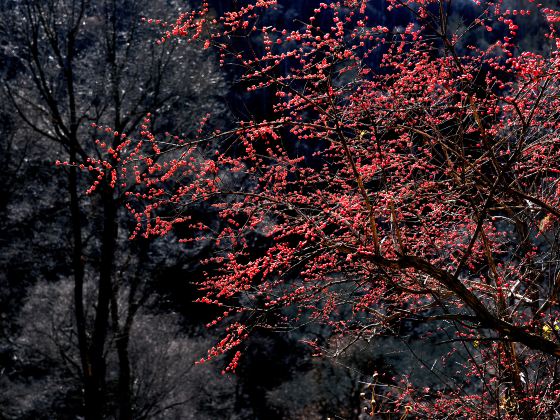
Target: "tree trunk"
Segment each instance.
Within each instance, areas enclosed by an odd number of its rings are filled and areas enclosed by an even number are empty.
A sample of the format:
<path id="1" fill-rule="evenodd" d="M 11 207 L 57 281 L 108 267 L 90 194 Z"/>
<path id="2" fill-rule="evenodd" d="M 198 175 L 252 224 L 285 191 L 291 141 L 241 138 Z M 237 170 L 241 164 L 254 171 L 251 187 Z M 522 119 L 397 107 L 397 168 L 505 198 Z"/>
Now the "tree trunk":
<path id="1" fill-rule="evenodd" d="M 131 375 L 128 348 L 128 333 L 124 332 L 121 336 L 117 338 L 116 343 L 119 361 L 119 387 L 118 385 L 119 393 L 118 397 L 119 409 L 119 420 L 132 420 L 132 403 L 131 380 Z"/>
<path id="2" fill-rule="evenodd" d="M 73 239 L 72 261 L 74 277 L 74 313 L 76 321 L 79 351 L 81 364 L 83 389 L 84 407 L 85 411 L 84 416 L 86 420 L 97 420 L 102 418 L 101 404 L 102 396 L 98 393 L 90 356 L 86 328 L 86 324 L 83 300 L 83 289 L 85 269 L 83 252 L 82 229 L 82 224 L 78 192 L 77 171 L 74 166 L 69 166 L 69 184 L 71 220 L 72 235 Z M 76 161 L 76 154 L 73 149 L 70 154 L 70 161 Z"/>
<path id="3" fill-rule="evenodd" d="M 101 240 L 101 244 L 102 248 L 101 253 L 99 283 L 94 325 L 90 350 L 91 359 L 94 382 L 96 389 L 96 394 L 103 396 L 105 389 L 106 361 L 104 353 L 108 330 L 109 314 L 109 308 L 112 295 L 112 275 L 114 263 L 114 256 L 116 249 L 116 240 L 117 230 L 116 215 L 117 211 L 113 196 L 112 190 L 104 185 L 101 192 L 102 196 L 104 214 L 103 219 L 103 228 Z M 98 402 L 101 408 L 104 406 L 104 400 Z"/>

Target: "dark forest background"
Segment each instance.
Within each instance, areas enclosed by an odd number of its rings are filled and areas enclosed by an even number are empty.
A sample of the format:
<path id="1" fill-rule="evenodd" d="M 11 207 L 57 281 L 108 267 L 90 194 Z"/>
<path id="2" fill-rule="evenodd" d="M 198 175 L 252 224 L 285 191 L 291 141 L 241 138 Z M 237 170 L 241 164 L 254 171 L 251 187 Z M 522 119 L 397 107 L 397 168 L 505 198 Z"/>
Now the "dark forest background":
<path id="1" fill-rule="evenodd" d="M 0 419 L 66 419 L 87 418 L 202 419 L 363 418 L 363 393 L 375 372 L 388 378 L 407 373 L 430 385 L 440 379 L 417 360 L 433 360 L 448 349 L 440 345 L 415 347 L 413 337 L 423 333 L 416 325 L 401 325 L 402 337 L 356 344 L 338 357 L 315 359 L 301 339 L 310 336 L 326 347 L 335 347 L 326 328 L 313 327 L 289 332 L 257 331 L 245 345 L 237 373 L 221 375 L 227 360 L 194 365 L 219 336 L 223 327 L 204 327 L 218 314 L 214 308 L 192 302 L 198 297 L 194 283 L 202 278 L 201 262 L 212 250 L 208 243 L 186 248 L 172 235 L 156 240 L 127 240 L 134 226 L 117 193 L 102 187 L 97 195 L 85 195 L 92 178 L 72 167 L 55 167 L 55 161 L 81 161 L 94 152 L 97 134 L 89 125 L 108 125 L 118 132 L 135 133 L 147 112 L 153 113 L 150 130 L 164 138 L 165 132 L 187 137 L 197 131 L 200 119 L 210 112 L 210 127 L 226 129 L 242 118 L 265 118 L 272 113 L 272 101 L 265 91 L 247 94 L 234 69 L 219 69 L 216 58 L 198 45 L 175 42 L 156 46 L 159 28 L 142 23 L 142 16 L 172 21 L 189 2 L 173 0 L 0 0 L 0 283 Z M 295 27 L 320 1 L 284 1 L 265 17 L 272 25 Z M 373 22 L 394 27 L 411 18 L 402 12 L 387 14 L 383 0 L 370 3 L 368 12 Z M 467 3 L 457 2 L 450 24 L 459 27 L 472 20 Z M 522 29 L 522 42 L 532 50 L 536 23 Z M 236 5 L 234 0 L 209 2 L 218 14 Z M 240 49 L 258 40 L 239 40 Z M 84 359 L 94 371 L 84 376 Z M 202 207 L 197 217 L 210 217 Z"/>

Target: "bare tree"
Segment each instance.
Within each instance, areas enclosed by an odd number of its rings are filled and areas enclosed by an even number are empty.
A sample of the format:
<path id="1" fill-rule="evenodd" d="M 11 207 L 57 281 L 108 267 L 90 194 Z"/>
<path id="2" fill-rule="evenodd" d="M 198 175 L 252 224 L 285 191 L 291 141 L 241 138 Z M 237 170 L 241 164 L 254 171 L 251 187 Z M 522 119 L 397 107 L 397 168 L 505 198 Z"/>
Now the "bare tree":
<path id="1" fill-rule="evenodd" d="M 208 409 L 207 403 L 210 396 L 217 408 L 226 408 L 230 410 L 233 403 L 233 379 L 221 376 L 216 365 L 195 365 L 195 360 L 206 352 L 209 342 L 205 337 L 190 337 L 181 332 L 180 318 L 178 314 L 153 314 L 143 307 L 136 314 L 136 320 L 129 333 L 130 371 L 134 380 L 131 386 L 131 408 L 135 419 L 174 418 L 201 418 Z M 48 418 L 53 414 L 63 417 L 70 415 L 75 407 L 68 406 L 72 397 L 78 397 L 81 383 L 80 351 L 72 308 L 74 282 L 70 279 L 64 279 L 54 283 L 37 283 L 30 291 L 18 319 L 21 330 L 12 339 L 21 369 L 36 369 L 36 373 L 31 381 L 14 379 L 4 384 L 5 392 L 3 403 L 7 409 L 5 415 L 9 418 Z M 121 373 L 121 360 L 116 351 L 119 339 L 118 334 L 111 330 L 108 335 L 106 363 L 107 381 L 118 384 Z M 90 306 L 96 299 L 96 283 L 93 277 L 84 282 L 84 302 Z M 122 287 L 117 297 L 120 308 L 125 308 L 131 292 L 130 287 Z M 88 315 L 88 323 L 94 321 Z M 36 314 L 43 315 L 37 319 Z"/>
<path id="2" fill-rule="evenodd" d="M 140 21 L 143 15 L 165 17 L 165 11 L 145 0 L 107 0 L 91 2 L 87 0 L 24 0 L 19 2 L 6 2 L 0 8 L 2 23 L 0 36 L 7 56 L 17 64 L 19 71 L 11 77 L 4 77 L 3 89 L 10 106 L 41 144 L 49 144 L 53 162 L 56 158 L 86 164 L 95 140 L 89 128 L 90 124 L 110 124 L 118 134 L 135 131 L 146 112 L 165 111 L 168 121 L 154 121 L 153 126 L 164 128 L 171 123 L 181 131 L 188 131 L 199 118 L 211 109 L 218 110 L 225 83 L 215 74 L 213 60 L 195 46 L 177 43 L 159 46 L 154 43 L 154 32 Z M 109 333 L 114 333 L 116 351 L 119 362 L 118 410 L 122 419 L 132 419 L 132 383 L 129 338 L 136 314 L 143 301 L 142 292 L 143 274 L 138 264 L 133 276 L 116 276 L 117 272 L 125 272 L 131 259 L 121 253 L 120 243 L 126 241 L 126 233 L 120 233 L 119 205 L 123 192 L 113 190 L 101 181 L 101 194 L 94 205 L 84 194 L 84 184 L 79 180 L 76 166 L 66 168 L 66 180 L 63 188 L 69 213 L 69 224 L 75 329 L 79 352 L 79 375 L 82 380 L 85 418 L 102 419 L 105 410 L 108 342 Z M 93 275 L 97 276 L 96 301 L 88 306 L 84 299 L 84 278 Z M 127 309 L 123 315 L 117 297 L 118 280 L 131 283 L 129 298 L 125 303 Z M 123 138 L 116 135 L 109 146 L 117 148 Z M 140 244 L 135 251 L 147 254 L 146 246 Z M 89 323 L 87 315 L 92 311 L 93 322 Z"/>

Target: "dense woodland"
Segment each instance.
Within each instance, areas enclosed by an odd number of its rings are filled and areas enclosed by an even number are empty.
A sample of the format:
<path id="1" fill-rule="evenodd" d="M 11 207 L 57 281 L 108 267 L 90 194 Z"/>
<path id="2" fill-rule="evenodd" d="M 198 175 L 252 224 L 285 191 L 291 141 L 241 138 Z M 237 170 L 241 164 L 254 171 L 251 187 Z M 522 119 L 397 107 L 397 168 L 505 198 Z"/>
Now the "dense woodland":
<path id="1" fill-rule="evenodd" d="M 311 31 L 310 15 L 322 37 L 333 19 L 316 0 L 280 1 L 247 20 L 272 32 L 220 33 L 205 28 L 198 39 L 174 35 L 159 43 L 169 27 L 182 28 L 177 16 L 184 13 L 187 30 L 255 2 L 155 0 L 4 0 L 0 2 L 0 129 L 0 419 L 196 419 L 537 418 L 559 418 L 560 390 L 557 313 L 558 200 L 553 195 L 558 149 L 539 149 L 539 157 L 531 161 L 546 173 L 527 169 L 528 176 L 502 156 L 527 139 L 557 142 L 558 83 L 553 79 L 556 48 L 543 42 L 549 24 L 530 1 L 524 6 L 535 13 L 521 14 L 512 55 L 534 54 L 535 67 L 550 65 L 546 73 L 518 84 L 503 62 L 463 60 L 474 77 L 461 80 L 450 71 L 449 103 L 467 98 L 464 114 L 452 105 L 434 117 L 386 116 L 377 121 L 350 108 L 354 92 L 376 91 L 376 81 L 367 79 L 370 70 L 387 78 L 415 60 L 411 51 L 383 46 L 359 57 L 362 73 L 340 59 L 318 83 L 313 78 L 322 68 L 297 68 L 284 56 L 255 83 L 246 68 L 263 62 L 246 58 L 267 55 L 267 36 L 282 38 L 285 31 Z M 187 194 L 165 203 L 149 235 L 150 223 L 130 209 L 129 192 L 152 193 L 105 177 L 86 167 L 105 161 L 108 147 L 120 150 L 121 132 L 156 141 L 170 159 L 178 159 L 179 139 L 194 139 L 204 145 L 189 154 L 193 166 L 216 159 L 222 192 L 261 195 L 237 214 L 239 199 L 200 199 Z M 414 198 L 390 194 L 375 220 L 376 205 L 365 190 L 383 192 L 387 185 L 402 188 L 386 173 L 353 177 L 343 160 L 334 159 L 332 177 L 315 178 L 323 163 L 339 151 L 325 144 L 351 144 L 353 172 L 375 166 L 366 156 L 380 152 L 360 142 L 371 134 L 399 152 L 405 126 L 417 161 L 402 160 L 399 178 L 420 161 L 423 142 L 438 137 L 426 164 L 442 169 L 435 178 L 462 177 L 460 194 L 438 192 L 432 202 L 472 201 L 476 218 L 449 232 L 452 217 L 443 211 L 439 221 L 419 236 L 422 224 L 405 210 Z M 483 50 L 508 34 L 508 26 L 485 27 L 478 22 L 480 9 L 469 1 L 402 2 L 382 0 L 339 4 L 341 17 L 358 7 L 369 23 L 408 45 L 416 24 L 431 45 L 412 52 L 426 55 L 426 66 L 440 57 L 466 57 L 473 43 Z M 294 177 L 307 180 L 305 186 L 263 187 L 253 174 L 268 174 L 270 164 L 243 154 L 241 143 L 221 134 L 233 132 L 246 141 L 248 123 L 292 145 L 273 153 L 259 142 L 258 156 L 268 154 L 278 168 L 293 166 Z M 510 135 L 503 134 L 506 111 L 499 99 L 492 103 L 490 82 L 520 89 L 516 101 L 533 82 L 535 99 L 508 111 Z M 327 203 L 335 210 L 349 189 L 356 192 L 350 222 L 308 222 L 323 210 L 311 209 L 330 191 Z M 435 231 L 441 237 L 474 238 L 455 249 L 448 242 L 441 246 L 453 261 L 434 257 L 429 244 Z M 459 135 L 479 167 L 473 180 L 454 154 Z M 193 173 L 159 181 L 172 197 L 181 186 L 202 183 Z M 285 111 L 301 131 L 264 126 Z M 253 294 L 224 272 L 224 266 L 244 278 L 260 279 Z M 511 293 L 496 300 L 472 278 L 492 289 L 512 281 Z M 407 85 L 394 78 L 383 87 L 398 92 L 386 103 L 402 100 Z M 228 346 L 232 325 L 249 325 L 240 343 Z M 333 118 L 335 128 L 308 135 L 303 120 L 328 126 Z M 238 258 L 224 263 L 225 247 L 238 248 L 234 238 L 242 238 Z M 443 32 L 427 23 L 443 3 Z M 286 247 L 277 247 L 271 226 L 284 226 Z M 486 142 L 486 133 L 501 140 L 486 151 L 475 151 L 474 144 Z M 306 226 L 307 255 L 302 256 L 297 226 Z M 388 282 L 382 291 L 364 288 L 362 279 Z M 517 196 L 511 191 L 517 178 L 531 180 Z M 146 174 L 155 172 L 152 155 L 141 159 Z M 406 91 L 405 107 L 427 93 Z M 450 54 L 444 36 L 461 33 Z M 319 236 L 347 240 L 343 245 L 315 241 Z M 308 261 L 317 258 L 322 271 L 309 274 Z M 304 291 L 313 275 L 328 282 Z M 355 124 L 337 125 L 341 108 Z M 515 317 L 540 319 L 523 329 Z M 328 54 L 314 46 L 317 62 L 330 60 Z M 297 103 L 281 102 L 284 96 L 306 98 Z M 503 266 L 516 274 L 500 281 Z M 231 169 L 254 164 L 255 172 Z M 445 277 L 442 268 L 457 270 L 454 276 Z M 420 307 L 402 297 L 411 292 Z M 303 205 L 293 196 L 315 198 Z M 363 254 L 362 240 L 375 252 Z M 430 276 L 449 287 L 431 285 Z M 487 413 L 477 405 L 494 404 Z M 386 64 L 384 56 L 395 58 L 396 64 Z M 455 293 L 468 303 L 457 303 Z"/>

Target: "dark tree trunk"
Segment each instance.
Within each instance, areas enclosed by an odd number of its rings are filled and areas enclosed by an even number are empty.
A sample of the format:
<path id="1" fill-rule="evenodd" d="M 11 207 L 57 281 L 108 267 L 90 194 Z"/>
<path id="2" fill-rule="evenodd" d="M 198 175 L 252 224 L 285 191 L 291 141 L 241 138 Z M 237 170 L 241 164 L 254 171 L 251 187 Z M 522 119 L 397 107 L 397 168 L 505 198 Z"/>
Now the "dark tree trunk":
<path id="1" fill-rule="evenodd" d="M 85 267 L 83 251 L 82 230 L 82 224 L 78 192 L 77 171 L 74 166 L 70 166 L 69 171 L 69 183 L 71 222 L 73 242 L 72 259 L 74 278 L 74 311 L 76 322 L 78 342 L 82 373 L 84 407 L 85 411 L 84 416 L 86 420 L 97 420 L 102 418 L 102 395 L 100 395 L 91 361 L 87 336 L 85 315 L 83 299 L 83 291 Z M 70 156 L 70 161 L 76 161 L 76 151 L 71 151 Z"/>
<path id="2" fill-rule="evenodd" d="M 96 394 L 103 396 L 105 392 L 105 379 L 106 371 L 105 346 L 107 338 L 108 328 L 110 303 L 112 296 L 112 277 L 116 247 L 117 225 L 116 215 L 117 211 L 116 204 L 114 201 L 112 189 L 106 186 L 101 190 L 103 205 L 103 228 L 101 240 L 102 251 L 101 251 L 100 270 L 97 301 L 95 316 L 94 327 L 90 351 L 94 382 L 96 389 Z M 105 401 L 99 401 L 100 406 L 103 407 Z"/>
<path id="3" fill-rule="evenodd" d="M 119 386 L 118 384 L 119 392 L 118 398 L 119 406 L 119 420 L 133 420 L 132 411 L 131 374 L 128 349 L 129 335 L 128 331 L 123 331 L 123 333 L 117 338 L 116 343 L 119 361 Z"/>

